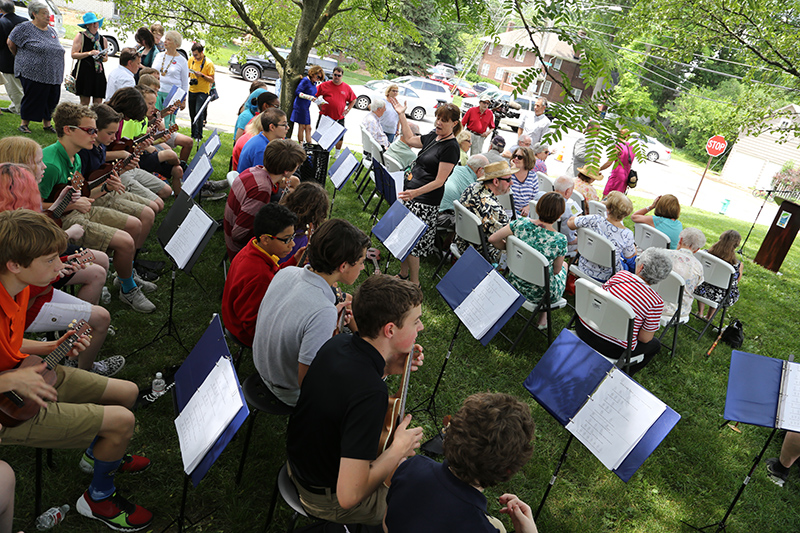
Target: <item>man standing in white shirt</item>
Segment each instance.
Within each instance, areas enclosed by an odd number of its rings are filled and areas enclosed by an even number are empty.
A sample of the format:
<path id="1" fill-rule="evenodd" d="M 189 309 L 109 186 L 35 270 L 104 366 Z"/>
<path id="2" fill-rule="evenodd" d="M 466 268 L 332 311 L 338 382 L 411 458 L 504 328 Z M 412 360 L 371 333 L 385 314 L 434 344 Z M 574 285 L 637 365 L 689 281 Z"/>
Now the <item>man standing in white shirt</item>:
<path id="1" fill-rule="evenodd" d="M 536 100 L 534 107 L 534 115 L 532 116 L 525 114 L 521 123 L 518 129 L 518 135 L 528 135 L 531 139 L 532 144 L 536 144 L 541 142 L 542 138 L 549 128 L 551 121 L 548 117 L 544 115 L 548 105 L 547 99 L 541 97 Z"/>
<path id="2" fill-rule="evenodd" d="M 110 73 L 108 77 L 105 100 L 110 100 L 114 93 L 121 88 L 130 87 L 135 87 L 136 83 L 135 79 L 135 75 L 139 70 L 141 66 L 141 55 L 133 48 L 124 48 L 120 51 L 119 58 L 119 67 Z"/>

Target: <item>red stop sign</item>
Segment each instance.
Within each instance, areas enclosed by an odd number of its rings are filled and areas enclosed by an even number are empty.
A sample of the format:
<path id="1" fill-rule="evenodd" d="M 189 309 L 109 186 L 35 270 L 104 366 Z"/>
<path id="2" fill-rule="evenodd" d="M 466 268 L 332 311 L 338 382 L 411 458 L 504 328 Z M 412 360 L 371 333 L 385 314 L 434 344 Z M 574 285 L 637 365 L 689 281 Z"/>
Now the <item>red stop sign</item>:
<path id="1" fill-rule="evenodd" d="M 723 136 L 719 135 L 715 135 L 708 140 L 706 146 L 706 150 L 709 156 L 714 157 L 721 155 L 725 150 L 727 146 L 727 143 Z"/>

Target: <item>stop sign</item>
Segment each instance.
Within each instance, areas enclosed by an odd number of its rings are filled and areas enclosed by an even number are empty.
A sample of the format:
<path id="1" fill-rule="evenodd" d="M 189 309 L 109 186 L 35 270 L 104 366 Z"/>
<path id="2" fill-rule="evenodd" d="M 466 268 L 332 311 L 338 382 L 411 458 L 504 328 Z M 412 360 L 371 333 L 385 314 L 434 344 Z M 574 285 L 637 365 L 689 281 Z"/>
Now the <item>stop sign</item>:
<path id="1" fill-rule="evenodd" d="M 710 157 L 714 157 L 718 156 L 724 152 L 727 146 L 727 143 L 723 136 L 719 135 L 715 135 L 708 140 L 706 146 L 706 150 Z"/>

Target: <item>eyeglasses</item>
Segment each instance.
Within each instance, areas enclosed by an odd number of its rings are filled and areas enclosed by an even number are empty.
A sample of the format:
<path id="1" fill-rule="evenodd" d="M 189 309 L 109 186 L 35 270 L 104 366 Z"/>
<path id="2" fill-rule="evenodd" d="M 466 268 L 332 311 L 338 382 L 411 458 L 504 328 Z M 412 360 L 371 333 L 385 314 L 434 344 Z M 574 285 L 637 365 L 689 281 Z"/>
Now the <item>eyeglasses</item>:
<path id="1" fill-rule="evenodd" d="M 335 78 L 341 78 L 342 76 L 342 74 L 338 74 L 334 73 L 332 76 Z"/>
<path id="2" fill-rule="evenodd" d="M 68 126 L 72 129 L 79 129 L 83 131 L 89 135 L 95 135 L 100 131 L 96 128 L 91 128 L 76 126 Z"/>
<path id="3" fill-rule="evenodd" d="M 511 178 L 509 177 L 498 177 L 500 178 L 495 178 L 501 181 L 511 182 Z"/>
<path id="4" fill-rule="evenodd" d="M 281 242 L 285 244 L 287 244 L 290 242 L 294 241 L 294 236 L 282 237 L 278 237 L 268 234 L 264 234 L 264 236 L 266 236 L 270 238 Z"/>
<path id="5" fill-rule="evenodd" d="M 282 122 L 277 124 L 278 127 L 282 127 L 287 128 L 288 126 L 288 122 Z"/>
<path id="6" fill-rule="evenodd" d="M 397 89 L 393 89 L 389 91 L 392 93 L 397 93 L 400 91 Z"/>
<path id="7" fill-rule="evenodd" d="M 512 156 L 512 160 L 513 159 L 523 160 L 524 158 L 525 157 L 521 154 L 515 154 Z"/>

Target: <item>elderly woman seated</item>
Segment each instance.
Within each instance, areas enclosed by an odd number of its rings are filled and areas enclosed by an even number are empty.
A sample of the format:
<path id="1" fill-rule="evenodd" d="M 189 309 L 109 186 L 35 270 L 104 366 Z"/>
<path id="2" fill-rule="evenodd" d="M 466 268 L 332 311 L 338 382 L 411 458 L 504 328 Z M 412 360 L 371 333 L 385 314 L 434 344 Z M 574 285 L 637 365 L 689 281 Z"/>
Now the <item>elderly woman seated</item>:
<path id="1" fill-rule="evenodd" d="M 603 285 L 603 289 L 632 306 L 635 315 L 631 349 L 632 353 L 631 358 L 643 354 L 643 360 L 631 366 L 628 371 L 630 377 L 646 366 L 660 350 L 661 344 L 654 334 L 658 329 L 664 303 L 660 295 L 651 287 L 667 277 L 672 269 L 672 259 L 666 250 L 655 248 L 648 248 L 637 258 L 635 274 L 627 271 L 618 272 Z M 601 354 L 611 359 L 618 359 L 625 351 L 627 340 L 610 337 L 595 330 L 581 319 L 576 322 L 576 332 L 581 339 Z"/>
<path id="2" fill-rule="evenodd" d="M 693 255 L 706 244 L 706 238 L 702 231 L 696 228 L 686 228 L 680 234 L 676 250 L 668 252 L 672 262 L 672 269 L 685 280 L 685 285 L 681 307 L 681 320 L 688 320 L 692 307 L 694 290 L 704 282 L 702 265 Z M 670 320 L 676 311 L 676 306 L 670 303 L 665 303 L 663 314 L 665 320 Z"/>
<path id="3" fill-rule="evenodd" d="M 658 196 L 649 207 L 640 209 L 632 214 L 631 218 L 634 223 L 643 223 L 654 227 L 665 234 L 670 238 L 670 242 L 669 249 L 676 250 L 682 229 L 682 224 L 678 219 L 680 215 L 680 203 L 674 195 L 668 194 L 662 196 Z M 646 214 L 655 209 L 654 216 Z"/>
<path id="4" fill-rule="evenodd" d="M 627 267 L 633 271 L 632 261 L 635 257 L 636 252 L 633 232 L 625 227 L 622 221 L 632 212 L 632 203 L 625 195 L 617 191 L 612 191 L 604 202 L 607 208 L 607 216 L 597 215 L 592 215 L 573 217 L 568 220 L 568 227 L 573 230 L 581 227 L 590 229 L 606 237 L 616 246 L 616 270 L 620 271 Z M 608 280 L 613 274 L 612 269 L 601 266 L 581 256 L 578 263 L 578 268 L 593 278 L 601 282 Z"/>

